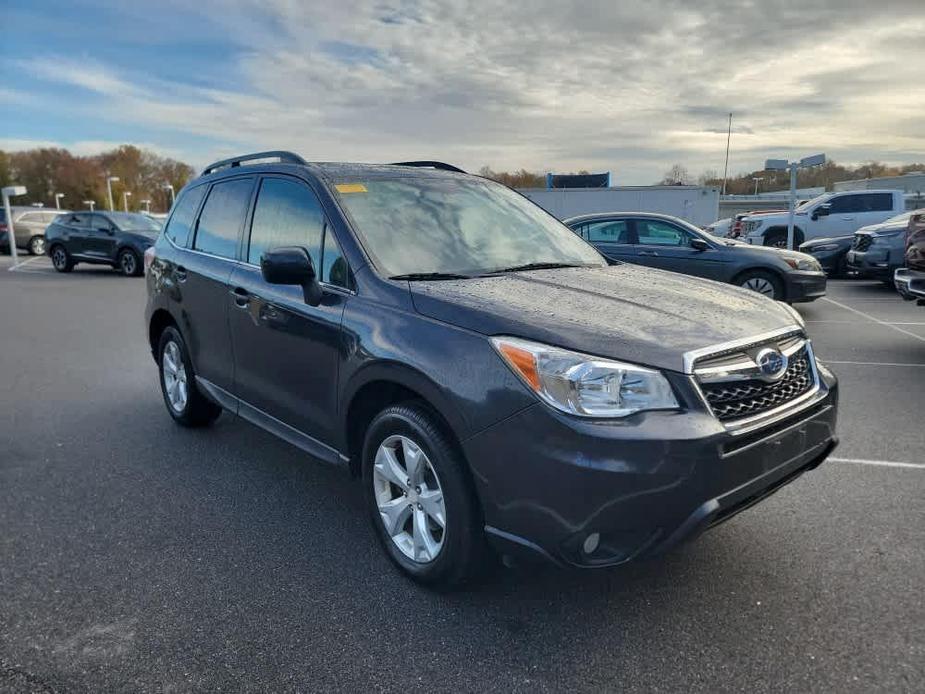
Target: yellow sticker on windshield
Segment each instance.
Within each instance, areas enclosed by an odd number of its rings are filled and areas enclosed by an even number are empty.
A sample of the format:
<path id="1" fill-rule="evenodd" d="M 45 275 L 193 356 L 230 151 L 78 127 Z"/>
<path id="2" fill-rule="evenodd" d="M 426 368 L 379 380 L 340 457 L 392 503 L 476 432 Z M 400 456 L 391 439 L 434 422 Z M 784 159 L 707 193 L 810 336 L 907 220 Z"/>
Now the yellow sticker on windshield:
<path id="1" fill-rule="evenodd" d="M 356 183 L 346 183 L 342 184 L 336 184 L 337 191 L 341 193 L 366 193 L 367 189 L 364 184 Z"/>

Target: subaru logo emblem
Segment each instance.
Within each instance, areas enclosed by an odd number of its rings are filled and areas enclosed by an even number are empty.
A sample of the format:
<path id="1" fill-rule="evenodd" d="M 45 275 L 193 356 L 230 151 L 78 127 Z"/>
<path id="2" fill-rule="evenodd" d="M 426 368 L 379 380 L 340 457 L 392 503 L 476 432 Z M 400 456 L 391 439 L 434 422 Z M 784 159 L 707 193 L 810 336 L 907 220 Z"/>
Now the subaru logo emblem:
<path id="1" fill-rule="evenodd" d="M 783 354 L 775 349 L 767 348 L 760 351 L 756 356 L 755 361 L 764 377 L 771 380 L 775 380 L 784 375 L 788 365 L 788 358 Z"/>

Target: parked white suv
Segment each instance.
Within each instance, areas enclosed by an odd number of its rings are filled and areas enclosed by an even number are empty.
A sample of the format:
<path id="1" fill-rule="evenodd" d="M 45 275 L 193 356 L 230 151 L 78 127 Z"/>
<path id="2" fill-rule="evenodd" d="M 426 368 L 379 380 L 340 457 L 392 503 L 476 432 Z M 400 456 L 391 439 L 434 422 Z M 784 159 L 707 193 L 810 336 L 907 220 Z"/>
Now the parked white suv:
<path id="1" fill-rule="evenodd" d="M 794 222 L 794 249 L 805 241 L 818 238 L 850 235 L 862 227 L 882 222 L 905 211 L 904 195 L 902 190 L 857 190 L 827 193 L 808 201 L 797 207 Z M 750 244 L 783 247 L 787 245 L 788 212 L 748 216 L 742 223 L 743 239 Z"/>

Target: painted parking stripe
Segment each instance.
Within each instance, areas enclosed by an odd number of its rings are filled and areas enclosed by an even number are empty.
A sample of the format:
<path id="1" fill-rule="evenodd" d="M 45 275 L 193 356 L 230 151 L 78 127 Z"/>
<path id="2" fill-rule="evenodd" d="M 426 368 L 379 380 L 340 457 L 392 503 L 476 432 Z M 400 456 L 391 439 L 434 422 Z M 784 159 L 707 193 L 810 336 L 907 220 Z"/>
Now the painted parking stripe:
<path id="1" fill-rule="evenodd" d="M 38 256 L 25 260 L 9 267 L 7 271 L 18 271 L 30 264 L 40 260 L 44 260 L 46 258 L 43 256 Z"/>
<path id="2" fill-rule="evenodd" d="M 822 300 L 866 318 L 873 322 L 884 326 L 920 341 L 925 342 L 925 337 L 886 322 L 852 307 L 841 303 L 827 297 L 822 297 Z"/>
<path id="3" fill-rule="evenodd" d="M 864 323 L 858 321 L 836 320 L 806 320 L 805 323 L 822 324 L 836 324 L 859 325 Z M 887 321 L 884 324 L 896 326 L 925 326 L 925 322 L 909 322 Z"/>
<path id="4" fill-rule="evenodd" d="M 925 367 L 925 363 L 901 363 L 879 362 L 849 361 L 838 361 L 821 358 L 820 360 L 823 364 L 869 366 L 878 366 L 901 367 Z"/>
<path id="5" fill-rule="evenodd" d="M 920 469 L 925 470 L 925 463 L 914 463 L 865 459 L 857 459 L 847 458 L 831 457 L 827 459 L 831 462 L 875 466 L 914 469 Z"/>

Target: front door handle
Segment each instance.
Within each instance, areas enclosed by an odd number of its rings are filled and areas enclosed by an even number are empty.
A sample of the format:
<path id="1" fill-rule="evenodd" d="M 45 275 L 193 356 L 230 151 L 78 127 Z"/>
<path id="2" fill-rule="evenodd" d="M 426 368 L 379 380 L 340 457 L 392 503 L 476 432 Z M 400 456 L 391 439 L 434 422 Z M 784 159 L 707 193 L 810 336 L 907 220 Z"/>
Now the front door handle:
<path id="1" fill-rule="evenodd" d="M 247 308 L 251 299 L 249 292 L 241 287 L 237 287 L 230 292 L 234 298 L 235 304 L 240 308 Z"/>
<path id="2" fill-rule="evenodd" d="M 848 221 L 854 221 L 856 217 L 852 216 L 845 216 L 844 215 L 843 220 Z"/>
<path id="3" fill-rule="evenodd" d="M 639 251 L 638 255 L 641 256 L 658 256 L 658 253 L 655 251 Z"/>

